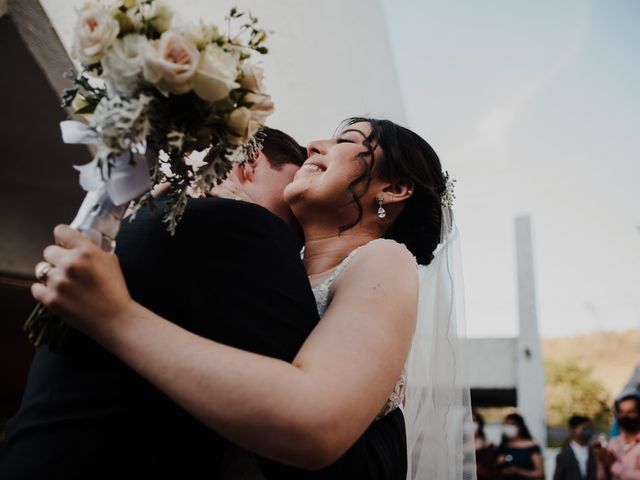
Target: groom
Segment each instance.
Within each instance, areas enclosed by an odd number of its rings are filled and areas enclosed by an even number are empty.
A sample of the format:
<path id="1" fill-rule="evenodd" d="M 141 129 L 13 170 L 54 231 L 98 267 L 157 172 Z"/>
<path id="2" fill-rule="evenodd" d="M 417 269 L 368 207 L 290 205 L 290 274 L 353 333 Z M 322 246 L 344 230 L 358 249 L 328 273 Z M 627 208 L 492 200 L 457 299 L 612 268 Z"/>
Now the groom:
<path id="1" fill-rule="evenodd" d="M 234 170 L 246 194 L 257 204 L 221 198 L 191 199 L 174 236 L 169 235 L 161 221 L 163 208 L 141 211 L 133 222 L 125 221 L 117 240 L 117 252 L 132 298 L 162 316 L 199 335 L 246 350 L 291 361 L 319 319 L 314 300 L 299 253 L 303 238 L 292 214 L 282 198 L 282 192 L 304 160 L 307 153 L 291 137 L 277 130 L 266 128 L 266 139 L 256 164 Z M 75 331 L 70 331 L 63 351 L 54 353 L 42 347 L 35 354 L 20 410 L 8 423 L 5 443 L 0 452 L 0 479 L 50 478 L 218 478 L 211 473 L 218 469 L 232 448 L 228 442 L 206 428 L 96 343 Z"/>

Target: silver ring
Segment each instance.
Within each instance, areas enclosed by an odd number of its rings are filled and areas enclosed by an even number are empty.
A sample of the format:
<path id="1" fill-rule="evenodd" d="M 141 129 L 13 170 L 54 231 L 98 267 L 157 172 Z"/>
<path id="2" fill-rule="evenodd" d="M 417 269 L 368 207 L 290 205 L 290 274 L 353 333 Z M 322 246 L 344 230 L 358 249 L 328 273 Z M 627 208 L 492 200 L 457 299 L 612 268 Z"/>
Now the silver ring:
<path id="1" fill-rule="evenodd" d="M 48 263 L 46 263 L 40 268 L 36 271 L 36 279 L 41 283 L 45 285 L 46 285 L 48 273 L 51 269 L 52 265 Z M 46 262 L 41 262 L 44 263 Z"/>

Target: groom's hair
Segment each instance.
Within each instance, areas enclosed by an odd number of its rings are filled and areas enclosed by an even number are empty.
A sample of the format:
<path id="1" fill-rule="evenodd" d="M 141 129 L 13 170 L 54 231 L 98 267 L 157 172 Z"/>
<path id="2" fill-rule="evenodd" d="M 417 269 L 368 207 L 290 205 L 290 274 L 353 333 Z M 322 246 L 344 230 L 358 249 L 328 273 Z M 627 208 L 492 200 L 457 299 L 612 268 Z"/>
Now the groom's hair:
<path id="1" fill-rule="evenodd" d="M 293 164 L 301 166 L 307 158 L 307 150 L 296 142 L 291 136 L 279 130 L 267 127 L 263 127 L 261 131 L 263 137 L 261 150 L 268 160 L 272 168 L 279 170 L 284 164 Z"/>

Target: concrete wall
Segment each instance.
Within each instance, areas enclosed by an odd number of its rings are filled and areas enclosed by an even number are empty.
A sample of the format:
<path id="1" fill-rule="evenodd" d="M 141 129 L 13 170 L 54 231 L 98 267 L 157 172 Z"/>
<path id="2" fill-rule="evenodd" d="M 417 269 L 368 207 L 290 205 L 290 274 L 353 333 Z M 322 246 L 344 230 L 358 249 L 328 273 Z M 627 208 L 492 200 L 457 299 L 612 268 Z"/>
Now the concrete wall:
<path id="1" fill-rule="evenodd" d="M 516 346 L 517 340 L 513 338 L 493 338 L 489 339 L 471 339 L 464 343 L 469 360 L 469 377 L 471 381 L 471 388 L 483 388 L 510 389 L 516 387 Z"/>

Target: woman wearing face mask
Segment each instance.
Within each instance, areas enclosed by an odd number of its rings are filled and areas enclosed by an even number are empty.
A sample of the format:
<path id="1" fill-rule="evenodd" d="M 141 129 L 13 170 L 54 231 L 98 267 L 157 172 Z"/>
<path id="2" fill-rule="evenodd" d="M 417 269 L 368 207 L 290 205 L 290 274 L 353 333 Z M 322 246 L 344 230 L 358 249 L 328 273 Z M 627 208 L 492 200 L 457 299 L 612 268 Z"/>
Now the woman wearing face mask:
<path id="1" fill-rule="evenodd" d="M 477 480 L 491 480 L 495 478 L 497 450 L 496 446 L 485 438 L 484 427 L 485 423 L 483 417 L 477 412 L 473 410 L 473 420 L 475 447 Z"/>
<path id="2" fill-rule="evenodd" d="M 499 453 L 497 461 L 498 468 L 500 472 L 499 478 L 503 480 L 538 479 L 545 479 L 543 461 L 540 447 L 534 442 L 522 416 L 514 413 L 506 416 L 503 423 L 503 438 L 500 446 L 498 450 Z"/>

